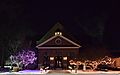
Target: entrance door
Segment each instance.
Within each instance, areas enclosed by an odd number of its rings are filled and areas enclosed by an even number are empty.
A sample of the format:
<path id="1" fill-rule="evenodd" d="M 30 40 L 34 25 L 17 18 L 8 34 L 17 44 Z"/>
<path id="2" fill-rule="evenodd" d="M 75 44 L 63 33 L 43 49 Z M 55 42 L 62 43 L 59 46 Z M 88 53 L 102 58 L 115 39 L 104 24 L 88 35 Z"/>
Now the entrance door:
<path id="1" fill-rule="evenodd" d="M 62 68 L 62 63 L 63 65 L 62 60 L 63 60 L 62 56 L 56 56 L 55 59 L 55 68 Z"/>

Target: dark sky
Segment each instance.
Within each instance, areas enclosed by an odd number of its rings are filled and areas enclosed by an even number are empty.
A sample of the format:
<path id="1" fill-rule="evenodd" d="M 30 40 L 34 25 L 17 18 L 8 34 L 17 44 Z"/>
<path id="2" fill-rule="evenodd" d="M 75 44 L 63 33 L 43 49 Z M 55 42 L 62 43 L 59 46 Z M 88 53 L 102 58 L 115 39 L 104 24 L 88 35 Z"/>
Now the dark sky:
<path id="1" fill-rule="evenodd" d="M 71 0 L 63 1 L 54 1 L 48 0 L 50 1 L 32 0 L 5 0 L 0 2 L 0 17 L 1 23 L 0 21 L 1 30 L 9 32 L 10 31 L 16 32 L 18 30 L 22 30 L 29 29 L 33 31 L 37 35 L 41 35 L 43 36 L 55 23 L 60 22 L 66 29 L 72 33 L 74 37 L 78 39 L 79 41 L 84 40 L 83 42 L 89 43 L 92 41 L 90 40 L 97 41 L 97 42 L 102 39 L 106 45 L 107 44 L 110 47 L 115 49 L 119 49 L 120 47 L 120 40 L 119 31 L 120 33 L 119 24 L 120 24 L 119 21 L 120 13 L 118 4 L 119 2 L 113 0 L 105 1 L 99 1 L 95 0 L 93 1 L 89 0 L 77 1 L 69 1 Z"/>

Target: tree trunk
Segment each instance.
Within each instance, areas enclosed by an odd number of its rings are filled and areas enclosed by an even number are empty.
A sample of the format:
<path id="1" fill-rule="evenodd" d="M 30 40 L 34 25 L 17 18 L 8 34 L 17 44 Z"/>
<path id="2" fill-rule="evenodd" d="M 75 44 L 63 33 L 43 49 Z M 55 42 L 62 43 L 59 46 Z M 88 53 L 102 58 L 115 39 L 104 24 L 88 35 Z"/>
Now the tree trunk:
<path id="1" fill-rule="evenodd" d="M 5 63 L 4 56 L 4 50 L 2 48 L 2 52 L 1 61 L 1 68 L 4 68 L 4 61 Z"/>

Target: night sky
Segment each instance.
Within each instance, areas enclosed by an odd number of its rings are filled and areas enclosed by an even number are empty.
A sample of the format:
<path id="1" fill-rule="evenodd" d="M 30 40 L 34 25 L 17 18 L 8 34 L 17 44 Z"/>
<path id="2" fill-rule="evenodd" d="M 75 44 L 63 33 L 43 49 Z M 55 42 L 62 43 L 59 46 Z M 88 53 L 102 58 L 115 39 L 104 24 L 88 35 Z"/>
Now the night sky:
<path id="1" fill-rule="evenodd" d="M 38 38 L 36 39 L 37 41 L 39 37 L 42 37 L 48 31 L 52 28 L 52 26 L 58 22 L 62 24 L 68 32 L 70 32 L 78 41 L 82 41 L 82 43 L 87 44 L 93 44 L 101 43 L 101 42 L 108 47 L 112 49 L 119 50 L 120 50 L 120 37 L 119 33 L 120 31 L 119 27 L 120 23 L 120 12 L 119 5 L 118 7 L 119 2 L 113 0 L 105 1 L 94 1 L 88 0 L 80 1 L 69 1 L 71 0 L 63 1 L 54 1 L 48 0 L 50 1 L 32 0 L 2 0 L 4 1 L 0 1 L 0 31 L 1 37 L 5 35 L 1 35 L 3 34 L 7 34 L 7 33 L 12 36 L 15 36 L 12 34 L 17 34 L 17 32 L 21 31 L 26 32 L 30 31 L 30 32 L 34 33 L 34 38 Z"/>

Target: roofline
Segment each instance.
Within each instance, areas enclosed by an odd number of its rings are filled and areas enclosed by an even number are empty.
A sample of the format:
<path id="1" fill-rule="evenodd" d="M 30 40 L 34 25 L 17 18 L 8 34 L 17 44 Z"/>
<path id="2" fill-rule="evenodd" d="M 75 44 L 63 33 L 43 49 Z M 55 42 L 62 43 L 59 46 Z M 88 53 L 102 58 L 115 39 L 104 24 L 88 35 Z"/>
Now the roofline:
<path id="1" fill-rule="evenodd" d="M 59 36 L 73 44 L 79 47 L 81 47 L 81 46 L 67 38 L 61 35 L 55 35 L 53 36 L 42 43 L 37 46 L 35 47 L 37 47 L 41 46 L 50 41 L 56 37 Z"/>
<path id="2" fill-rule="evenodd" d="M 52 36 L 52 37 L 48 39 L 37 46 L 42 46 L 44 44 L 48 42 L 58 36 Z"/>
<path id="3" fill-rule="evenodd" d="M 63 36 L 59 36 L 66 40 L 70 42 L 79 47 L 82 47 L 80 45 L 74 42 L 67 38 Z"/>
<path id="4" fill-rule="evenodd" d="M 73 49 L 78 48 L 79 49 L 81 47 L 39 47 L 35 46 L 39 49 Z"/>

